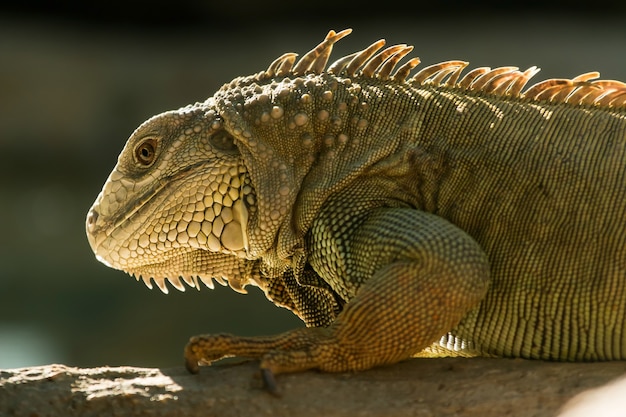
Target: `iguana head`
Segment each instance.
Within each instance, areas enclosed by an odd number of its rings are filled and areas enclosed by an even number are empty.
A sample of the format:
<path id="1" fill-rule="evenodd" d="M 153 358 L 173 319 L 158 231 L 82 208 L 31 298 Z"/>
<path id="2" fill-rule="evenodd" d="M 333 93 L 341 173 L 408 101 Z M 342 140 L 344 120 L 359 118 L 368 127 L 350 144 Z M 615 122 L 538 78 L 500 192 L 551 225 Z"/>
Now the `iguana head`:
<path id="1" fill-rule="evenodd" d="M 245 262 L 250 249 L 246 230 L 250 214 L 254 214 L 256 196 L 247 171 L 233 137 L 224 127 L 224 123 L 209 106 L 194 105 L 153 117 L 141 125 L 131 136 L 119 157 L 116 165 L 88 214 L 87 231 L 89 241 L 99 260 L 110 266 L 141 276 L 148 285 L 151 276 L 162 290 L 166 288 L 163 280 L 166 276 L 177 288 L 184 288 L 178 279 L 178 275 L 192 285 L 197 285 L 197 275 L 208 285 L 212 285 L 211 277 L 220 280 L 227 277 L 229 271 L 236 274 L 230 276 L 234 287 L 241 288 L 244 283 L 236 281 L 240 272 L 250 268 Z"/>

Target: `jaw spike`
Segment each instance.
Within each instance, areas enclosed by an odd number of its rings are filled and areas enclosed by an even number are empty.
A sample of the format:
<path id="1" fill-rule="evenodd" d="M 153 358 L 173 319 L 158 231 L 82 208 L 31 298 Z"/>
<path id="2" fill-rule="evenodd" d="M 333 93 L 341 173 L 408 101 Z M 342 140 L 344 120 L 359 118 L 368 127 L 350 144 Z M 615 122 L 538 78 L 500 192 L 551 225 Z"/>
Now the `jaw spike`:
<path id="1" fill-rule="evenodd" d="M 184 292 L 186 288 L 185 287 L 182 283 L 179 277 L 167 277 L 168 280 L 173 287 L 182 292 Z"/>
<path id="2" fill-rule="evenodd" d="M 195 277 L 191 276 L 181 276 L 182 280 L 188 285 L 191 287 L 197 287 Z"/>
<path id="3" fill-rule="evenodd" d="M 139 275 L 138 278 L 142 278 L 141 279 L 144 283 L 148 289 L 152 289 L 153 288 L 152 283 L 150 279 L 150 277 L 146 277 Z"/>
<path id="4" fill-rule="evenodd" d="M 199 278 L 198 276 L 195 276 L 191 277 L 193 281 L 195 288 L 199 291 L 200 291 Z"/>
<path id="5" fill-rule="evenodd" d="M 215 289 L 213 281 L 211 277 L 199 277 L 200 281 L 207 287 L 210 289 Z"/>
<path id="6" fill-rule="evenodd" d="M 169 289 L 168 289 L 164 278 L 153 278 L 154 281 L 159 288 L 164 294 L 168 294 L 169 293 Z"/>
<path id="7" fill-rule="evenodd" d="M 244 284 L 237 280 L 233 280 L 229 282 L 229 286 L 235 291 L 241 294 L 247 294 L 247 292 L 244 288 Z"/>

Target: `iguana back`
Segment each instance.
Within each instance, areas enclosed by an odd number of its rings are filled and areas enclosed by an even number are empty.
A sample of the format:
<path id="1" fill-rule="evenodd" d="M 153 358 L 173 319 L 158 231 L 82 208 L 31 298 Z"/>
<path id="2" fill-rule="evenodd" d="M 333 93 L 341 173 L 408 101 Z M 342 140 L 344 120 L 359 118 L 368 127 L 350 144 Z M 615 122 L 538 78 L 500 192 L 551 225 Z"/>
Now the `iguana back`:
<path id="1" fill-rule="evenodd" d="M 583 74 L 571 80 L 549 80 L 525 87 L 537 69 L 481 68 L 462 74 L 467 62 L 451 61 L 427 67 L 408 78 L 419 59 L 398 63 L 412 48 L 400 44 L 382 50 L 382 40 L 325 68 L 334 43 L 350 32 L 330 33 L 323 42 L 296 62 L 294 54 L 284 54 L 260 74 L 234 79 L 205 102 L 152 117 L 133 133 L 87 219 L 89 241 L 101 261 L 141 277 L 150 286 L 150 277 L 166 292 L 165 277 L 177 288 L 185 288 L 177 276 L 193 287 L 215 279 L 241 292 L 247 284 L 258 285 L 275 304 L 290 308 L 310 327 L 268 338 L 242 338 L 226 335 L 194 337 L 186 349 L 188 368 L 229 355 L 260 357 L 267 374 L 315 368 L 331 371 L 354 370 L 394 362 L 415 354 L 472 354 L 564 360 L 626 359 L 626 289 L 625 204 L 626 85 L 616 81 L 594 81 L 598 73 Z"/>

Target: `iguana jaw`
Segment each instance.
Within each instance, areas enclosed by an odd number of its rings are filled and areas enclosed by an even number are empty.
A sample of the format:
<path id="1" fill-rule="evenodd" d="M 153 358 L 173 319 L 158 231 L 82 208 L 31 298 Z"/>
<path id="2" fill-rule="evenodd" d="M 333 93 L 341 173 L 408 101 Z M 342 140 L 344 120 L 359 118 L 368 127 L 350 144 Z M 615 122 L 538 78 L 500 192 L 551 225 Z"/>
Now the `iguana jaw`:
<path id="1" fill-rule="evenodd" d="M 142 266 L 128 271 L 137 281 L 141 280 L 149 289 L 153 288 L 152 280 L 165 295 L 169 292 L 166 280 L 175 288 L 180 291 L 185 291 L 186 287 L 183 282 L 189 286 L 200 290 L 200 282 L 210 289 L 214 289 L 213 279 L 222 286 L 229 286 L 235 291 L 244 294 L 248 292 L 243 288 L 250 284 L 260 286 L 258 276 L 254 269 L 255 263 L 228 255 L 201 250 L 194 250 L 171 254 L 172 256 L 160 263 Z M 172 274 L 172 270 L 179 272 Z"/>

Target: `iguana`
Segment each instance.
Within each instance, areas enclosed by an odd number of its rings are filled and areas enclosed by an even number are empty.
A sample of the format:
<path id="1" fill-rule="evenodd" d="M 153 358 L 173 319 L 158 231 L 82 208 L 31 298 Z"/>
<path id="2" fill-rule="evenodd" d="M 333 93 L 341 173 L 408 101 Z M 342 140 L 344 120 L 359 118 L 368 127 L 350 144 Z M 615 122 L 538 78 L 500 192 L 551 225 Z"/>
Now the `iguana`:
<path id="1" fill-rule="evenodd" d="M 218 282 L 242 293 L 246 285 L 257 285 L 274 304 L 291 309 L 308 327 L 269 337 L 239 337 L 225 334 L 193 336 L 184 350 L 189 371 L 227 356 L 257 357 L 268 384 L 275 374 L 315 368 L 331 372 L 362 370 L 415 356 L 474 355 L 577 361 L 626 360 L 626 83 L 600 80 L 596 71 L 570 79 L 551 79 L 526 87 L 538 68 L 478 68 L 465 73 L 466 61 L 449 61 L 427 67 L 410 76 L 420 59 L 401 61 L 413 48 L 403 44 L 384 48 L 384 39 L 327 66 L 333 45 L 351 31 L 329 32 L 324 41 L 297 60 L 292 52 L 279 57 L 264 72 L 234 79 L 205 101 L 152 117 L 133 132 L 87 217 L 87 235 L 98 260 L 167 291 L 166 279 L 178 290 Z"/>

